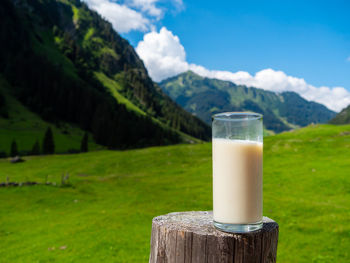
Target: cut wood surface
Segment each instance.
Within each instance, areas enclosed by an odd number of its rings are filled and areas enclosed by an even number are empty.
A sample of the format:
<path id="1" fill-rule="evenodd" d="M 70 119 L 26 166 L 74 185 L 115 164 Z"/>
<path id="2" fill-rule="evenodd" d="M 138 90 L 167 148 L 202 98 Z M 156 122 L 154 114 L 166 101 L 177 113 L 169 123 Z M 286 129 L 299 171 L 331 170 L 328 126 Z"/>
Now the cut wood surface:
<path id="1" fill-rule="evenodd" d="M 204 211 L 191 211 L 189 212 L 177 212 L 155 217 L 152 224 L 150 263 L 158 263 L 162 262 L 173 263 L 190 262 L 194 263 L 219 262 L 230 262 L 234 263 L 249 262 L 276 262 L 277 245 L 278 237 L 278 224 L 271 219 L 264 217 L 263 222 L 263 229 L 249 233 L 237 234 L 228 233 L 217 230 L 213 225 L 212 220 L 212 212 Z"/>

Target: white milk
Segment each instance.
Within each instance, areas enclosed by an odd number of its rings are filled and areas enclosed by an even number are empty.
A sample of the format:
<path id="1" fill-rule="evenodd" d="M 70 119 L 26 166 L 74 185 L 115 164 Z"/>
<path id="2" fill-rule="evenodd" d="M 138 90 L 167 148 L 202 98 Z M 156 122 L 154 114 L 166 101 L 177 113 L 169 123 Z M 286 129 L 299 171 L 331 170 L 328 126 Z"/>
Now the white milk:
<path id="1" fill-rule="evenodd" d="M 263 144 L 259 142 L 245 141 L 241 140 L 213 139 L 212 147 L 213 149 L 213 214 L 215 222 L 234 224 L 241 224 L 256 223 L 262 221 L 262 170 Z"/>

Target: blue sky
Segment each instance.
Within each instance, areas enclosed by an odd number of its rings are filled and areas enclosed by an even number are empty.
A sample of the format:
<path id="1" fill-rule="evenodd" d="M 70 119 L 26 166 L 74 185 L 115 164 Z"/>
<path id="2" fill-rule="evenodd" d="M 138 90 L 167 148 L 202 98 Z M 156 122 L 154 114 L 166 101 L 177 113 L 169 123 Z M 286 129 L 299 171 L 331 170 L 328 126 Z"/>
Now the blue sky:
<path id="1" fill-rule="evenodd" d="M 337 111 L 350 103 L 350 1 L 233 1 L 139 0 L 112 1 L 106 0 L 85 0 L 89 5 L 111 21 L 115 28 L 134 46 L 147 67 L 152 78 L 157 81 L 190 69 L 204 76 L 222 79 L 275 91 L 294 90 L 307 99 L 318 101 Z M 119 9 L 105 11 L 100 4 L 108 2 L 112 5 L 127 8 L 135 12 L 124 18 L 119 15 L 119 20 L 113 23 L 114 15 Z M 132 19 L 135 25 L 127 27 Z M 134 21 L 140 22 L 137 26 Z M 137 17 L 136 13 L 142 17 Z"/>

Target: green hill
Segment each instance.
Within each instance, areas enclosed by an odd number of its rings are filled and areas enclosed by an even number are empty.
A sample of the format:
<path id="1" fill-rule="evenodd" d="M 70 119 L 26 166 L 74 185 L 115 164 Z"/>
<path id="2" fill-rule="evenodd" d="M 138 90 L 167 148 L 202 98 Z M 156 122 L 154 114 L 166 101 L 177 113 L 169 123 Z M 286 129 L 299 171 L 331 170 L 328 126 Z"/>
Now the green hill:
<path id="1" fill-rule="evenodd" d="M 1 262 L 148 262 L 152 217 L 174 211 L 207 210 L 212 209 L 211 143 L 192 145 L 182 145 L 148 148 L 139 150 L 90 152 L 85 154 L 26 157 L 26 163 L 12 164 L 4 159 L 0 160 L 0 182 L 5 182 L 7 177 L 12 181 L 24 181 L 33 180 L 44 183 L 46 177 L 57 186 L 45 185 L 14 187 L 0 187 L 0 237 L 1 241 L 0 252 Z M 278 262 L 331 262 L 344 263 L 349 261 L 350 234 L 349 215 L 350 189 L 349 164 L 350 126 L 315 125 L 305 128 L 264 138 L 264 215 L 271 217 L 279 223 L 280 229 L 278 249 Z M 62 173 L 69 173 L 71 185 L 60 187 Z"/>
<path id="2" fill-rule="evenodd" d="M 125 148 L 176 143 L 194 140 L 193 137 L 203 140 L 210 139 L 210 127 L 174 103 L 149 77 L 143 64 L 130 44 L 112 29 L 111 25 L 79 0 L 21 0 L 17 1 L 3 0 L 0 4 L 0 75 L 8 84 L 14 98 L 45 121 L 51 123 L 68 123 L 91 133 L 96 143 L 113 148 Z M 6 100 L 0 111 L 6 112 Z"/>
<path id="3" fill-rule="evenodd" d="M 200 118 L 210 125 L 211 121 L 211 116 L 216 113 L 226 111 L 252 111 L 264 114 L 264 124 L 266 129 L 271 131 L 278 132 L 288 130 L 292 128 L 305 126 L 312 123 L 325 123 L 334 117 L 335 113 L 324 106 L 320 104 L 310 101 L 304 99 L 296 93 L 292 92 L 283 92 L 279 94 L 265 90 L 233 84 L 232 82 L 206 78 L 200 76 L 190 71 L 162 81 L 159 85 L 166 93 L 180 105 Z"/>
<path id="4" fill-rule="evenodd" d="M 38 115 L 32 112 L 18 101 L 11 93 L 11 90 L 7 82 L 0 76 L 0 106 L 2 102 L 6 102 L 6 107 L 0 107 L 2 111 L 0 115 L 0 147 L 1 157 L 10 154 L 10 147 L 12 140 L 16 141 L 20 155 L 27 155 L 31 150 L 35 142 L 38 141 L 41 146 L 45 132 L 48 127 L 52 128 L 54 137 L 55 149 L 55 153 L 66 153 L 72 151 L 79 151 L 81 142 L 84 132 L 75 125 L 64 123 L 58 123 L 54 125 L 41 119 Z M 94 150 L 106 148 L 95 143 L 92 138 L 92 134 L 89 134 L 89 150 Z"/>
<path id="5" fill-rule="evenodd" d="M 349 106 L 345 108 L 332 119 L 329 122 L 329 123 L 334 124 L 350 124 L 350 104 Z"/>

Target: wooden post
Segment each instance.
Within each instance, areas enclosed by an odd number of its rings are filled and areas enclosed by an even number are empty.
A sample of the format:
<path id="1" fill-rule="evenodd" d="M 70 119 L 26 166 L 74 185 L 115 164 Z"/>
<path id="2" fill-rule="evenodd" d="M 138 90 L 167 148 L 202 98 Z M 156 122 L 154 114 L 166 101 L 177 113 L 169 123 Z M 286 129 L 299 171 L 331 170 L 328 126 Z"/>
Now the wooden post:
<path id="1" fill-rule="evenodd" d="M 151 241 L 150 263 L 160 263 L 164 262 L 169 263 L 193 263 L 220 262 L 224 263 L 229 262 L 235 263 L 266 262 L 276 262 L 277 245 L 278 237 L 278 224 L 265 216 L 263 220 L 264 224 L 262 229 L 254 232 L 239 234 L 228 233 L 217 230 L 212 223 L 212 212 L 204 211 L 193 211 L 191 212 L 177 212 L 153 218 Z"/>

